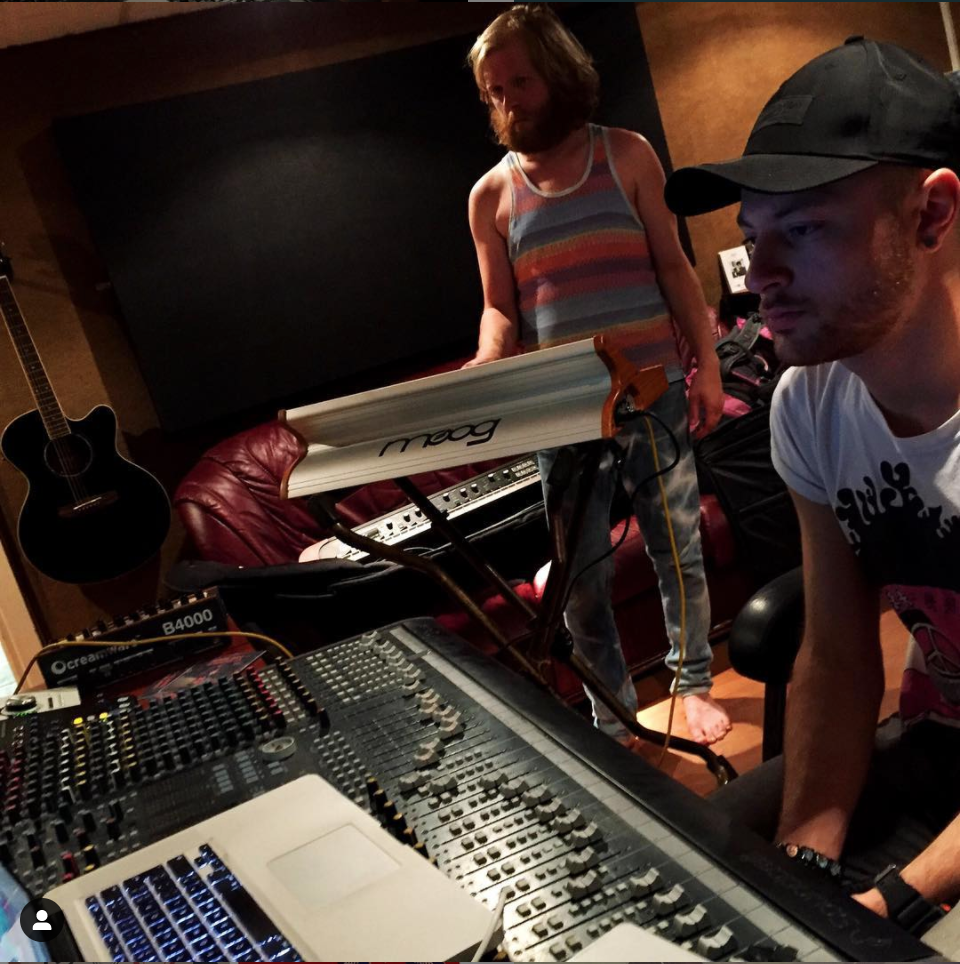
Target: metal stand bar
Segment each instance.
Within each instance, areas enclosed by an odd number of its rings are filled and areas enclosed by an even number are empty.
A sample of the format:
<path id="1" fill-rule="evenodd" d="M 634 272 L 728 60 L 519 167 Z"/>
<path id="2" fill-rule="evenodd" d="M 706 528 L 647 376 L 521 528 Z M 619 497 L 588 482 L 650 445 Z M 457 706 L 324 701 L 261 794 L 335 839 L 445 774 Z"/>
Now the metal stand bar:
<path id="1" fill-rule="evenodd" d="M 553 549 L 550 573 L 542 601 L 540 619 L 531 656 L 539 671 L 551 656 L 565 663 L 633 735 L 659 746 L 667 746 L 700 757 L 721 786 L 736 776 L 736 771 L 725 758 L 706 747 L 693 741 L 652 730 L 640 724 L 610 689 L 597 677 L 592 668 L 574 650 L 568 633 L 561 623 L 569 576 L 570 565 L 580 538 L 586 506 L 604 451 L 604 442 L 592 442 L 582 446 L 579 452 L 579 464 L 560 465 L 558 471 L 568 477 L 557 479 L 557 487 L 563 488 L 576 478 L 577 489 L 569 526 L 563 526 L 561 498 L 557 496 L 547 508 Z"/>
<path id="2" fill-rule="evenodd" d="M 537 683 L 549 689 L 548 684 L 541 674 L 502 633 L 499 628 L 455 581 L 433 561 L 420 556 L 368 538 L 359 534 L 342 523 L 324 496 L 313 496 L 308 501 L 309 510 L 321 524 L 327 526 L 340 541 L 347 545 L 364 551 L 373 556 L 395 562 L 421 572 L 435 581 L 457 601 L 490 635 L 501 650 L 507 652 L 520 668 L 531 676 Z"/>
<path id="3" fill-rule="evenodd" d="M 471 567 L 532 621 L 537 618 L 537 611 L 516 592 L 512 585 L 505 579 L 488 563 L 465 537 L 450 522 L 446 513 L 438 509 L 408 478 L 396 478 L 395 483 L 421 511 L 434 527 L 443 534 Z"/>
<path id="4" fill-rule="evenodd" d="M 632 734 L 657 746 L 667 746 L 700 757 L 721 786 L 737 775 L 730 762 L 705 746 L 680 737 L 675 737 L 643 727 L 576 652 L 562 621 L 570 567 L 580 537 L 586 506 L 606 445 L 602 440 L 583 445 L 576 463 L 561 464 L 558 471 L 567 473 L 555 488 L 561 490 L 576 480 L 577 489 L 569 526 L 563 524 L 559 494 L 547 508 L 551 545 L 551 567 L 540 609 L 537 613 L 451 524 L 445 513 L 437 509 L 407 477 L 395 480 L 398 486 L 436 527 L 477 573 L 533 623 L 533 641 L 529 661 L 472 599 L 440 566 L 426 558 L 362 536 L 342 523 L 324 496 L 314 496 L 308 502 L 311 512 L 344 543 L 378 557 L 421 571 L 440 585 L 487 631 L 498 647 L 537 682 L 549 689 L 544 672 L 551 659 L 565 663 Z"/>

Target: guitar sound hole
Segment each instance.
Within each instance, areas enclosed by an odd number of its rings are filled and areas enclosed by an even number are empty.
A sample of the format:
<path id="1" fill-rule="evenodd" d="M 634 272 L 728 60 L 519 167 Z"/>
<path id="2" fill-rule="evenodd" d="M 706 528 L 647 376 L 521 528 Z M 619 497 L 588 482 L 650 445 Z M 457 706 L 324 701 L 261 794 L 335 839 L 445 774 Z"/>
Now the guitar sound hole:
<path id="1" fill-rule="evenodd" d="M 79 435 L 72 434 L 52 441 L 45 446 L 44 457 L 45 463 L 52 473 L 63 478 L 70 478 L 78 476 L 85 472 L 90 467 L 92 460 L 92 448 L 86 439 Z"/>

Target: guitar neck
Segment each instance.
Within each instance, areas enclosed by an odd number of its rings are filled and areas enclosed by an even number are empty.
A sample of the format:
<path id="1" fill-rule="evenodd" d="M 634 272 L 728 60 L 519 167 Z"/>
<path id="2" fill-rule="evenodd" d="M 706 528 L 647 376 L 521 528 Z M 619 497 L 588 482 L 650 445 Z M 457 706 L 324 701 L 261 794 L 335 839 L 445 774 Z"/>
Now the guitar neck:
<path id="1" fill-rule="evenodd" d="M 52 440 L 70 434 L 70 430 L 20 310 L 9 279 L 6 275 L 0 275 L 0 310 L 16 350 L 47 433 Z"/>

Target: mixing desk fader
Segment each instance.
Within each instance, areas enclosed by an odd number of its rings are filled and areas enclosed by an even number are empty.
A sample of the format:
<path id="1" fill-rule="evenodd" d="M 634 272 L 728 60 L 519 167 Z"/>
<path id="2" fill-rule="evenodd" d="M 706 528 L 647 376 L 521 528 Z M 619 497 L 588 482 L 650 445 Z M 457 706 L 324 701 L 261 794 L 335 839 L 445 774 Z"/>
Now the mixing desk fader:
<path id="1" fill-rule="evenodd" d="M 0 768 L 4 781 L 0 855 L 36 893 L 305 773 L 316 772 L 378 817 L 387 831 L 417 850 L 489 908 L 505 895 L 503 948 L 513 961 L 552 961 L 570 958 L 625 920 L 711 960 L 920 960 L 933 956 L 926 946 L 813 878 L 760 839 L 728 822 L 705 802 L 594 730 L 569 709 L 424 618 L 373 631 L 256 673 L 247 672 L 161 700 L 121 703 L 86 715 L 56 714 L 0 722 Z"/>

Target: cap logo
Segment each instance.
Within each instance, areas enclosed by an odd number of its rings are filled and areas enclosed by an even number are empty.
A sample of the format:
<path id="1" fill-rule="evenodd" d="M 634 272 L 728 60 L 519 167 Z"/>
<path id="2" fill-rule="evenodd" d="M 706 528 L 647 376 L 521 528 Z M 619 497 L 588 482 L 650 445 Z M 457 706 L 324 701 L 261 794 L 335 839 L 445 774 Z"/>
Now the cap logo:
<path id="1" fill-rule="evenodd" d="M 767 105 L 761 113 L 752 131 L 751 136 L 764 128 L 777 124 L 786 124 L 801 125 L 813 99 L 813 95 L 796 95 L 784 97 Z"/>

